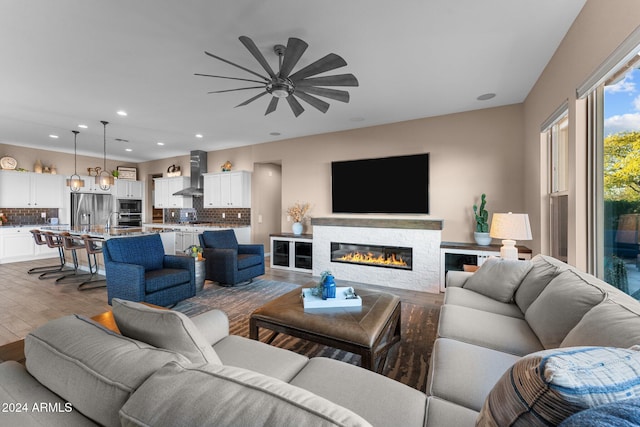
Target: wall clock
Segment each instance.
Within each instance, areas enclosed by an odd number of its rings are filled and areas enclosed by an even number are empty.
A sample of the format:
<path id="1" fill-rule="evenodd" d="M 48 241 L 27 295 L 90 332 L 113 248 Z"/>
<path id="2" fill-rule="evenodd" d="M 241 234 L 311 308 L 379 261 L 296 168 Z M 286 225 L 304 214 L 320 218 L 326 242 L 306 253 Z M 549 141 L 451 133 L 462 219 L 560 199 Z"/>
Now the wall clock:
<path id="1" fill-rule="evenodd" d="M 17 162 L 14 158 L 7 156 L 0 158 L 0 168 L 5 169 L 12 170 L 16 169 L 17 163 Z"/>

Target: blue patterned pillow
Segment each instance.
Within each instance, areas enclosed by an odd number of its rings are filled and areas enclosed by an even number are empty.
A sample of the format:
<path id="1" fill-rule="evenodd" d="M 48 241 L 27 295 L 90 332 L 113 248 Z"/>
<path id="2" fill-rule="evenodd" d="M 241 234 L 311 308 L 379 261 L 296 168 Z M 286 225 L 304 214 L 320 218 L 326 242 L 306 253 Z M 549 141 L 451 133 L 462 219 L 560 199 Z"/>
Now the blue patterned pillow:
<path id="1" fill-rule="evenodd" d="M 477 425 L 516 425 L 538 426 L 557 425 L 575 413 L 601 405 L 640 397 L 640 352 L 637 347 L 626 349 L 607 347 L 574 347 L 550 350 L 534 353 L 516 362 L 502 377 L 488 395 L 477 421 Z"/>
<path id="2" fill-rule="evenodd" d="M 580 412 L 571 416 L 561 423 L 558 427 L 636 427 L 640 426 L 640 399 L 629 399 L 611 404 L 603 405 Z"/>

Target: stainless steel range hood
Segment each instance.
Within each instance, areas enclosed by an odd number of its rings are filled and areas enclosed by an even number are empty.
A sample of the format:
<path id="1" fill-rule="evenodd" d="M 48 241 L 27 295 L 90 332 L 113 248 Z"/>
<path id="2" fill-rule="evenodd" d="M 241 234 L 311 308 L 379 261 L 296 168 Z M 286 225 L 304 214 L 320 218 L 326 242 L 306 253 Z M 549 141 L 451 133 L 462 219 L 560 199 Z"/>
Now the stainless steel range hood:
<path id="1" fill-rule="evenodd" d="M 203 197 L 203 178 L 202 174 L 207 172 L 207 152 L 199 150 L 195 150 L 190 152 L 190 187 L 186 188 L 175 193 L 172 194 L 175 196 L 186 196 Z"/>

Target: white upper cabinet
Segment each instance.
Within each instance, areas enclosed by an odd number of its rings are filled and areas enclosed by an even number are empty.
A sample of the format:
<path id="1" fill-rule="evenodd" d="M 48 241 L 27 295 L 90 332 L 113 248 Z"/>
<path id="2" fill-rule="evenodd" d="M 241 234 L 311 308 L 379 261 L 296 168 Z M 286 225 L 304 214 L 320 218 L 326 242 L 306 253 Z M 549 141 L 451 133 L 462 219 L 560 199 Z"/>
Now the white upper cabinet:
<path id="1" fill-rule="evenodd" d="M 81 193 L 107 194 L 114 194 L 114 186 L 110 186 L 109 188 L 105 190 L 100 187 L 100 185 L 95 183 L 95 176 L 81 176 L 81 178 L 84 182 L 84 187 L 81 187 L 79 191 Z"/>
<path id="2" fill-rule="evenodd" d="M 143 199 L 143 181 L 134 181 L 130 180 L 118 179 L 115 186 L 116 197 L 119 199 Z"/>
<path id="3" fill-rule="evenodd" d="M 5 171 L 0 171 L 0 207 L 9 208 L 64 208 L 64 187 L 65 177 L 61 175 L 42 174 L 27 172 Z"/>
<path id="4" fill-rule="evenodd" d="M 162 178 L 158 178 L 154 179 L 155 186 L 154 189 L 154 208 L 189 208 L 193 207 L 192 197 L 184 196 L 173 196 L 173 194 L 185 188 L 189 187 L 190 178 L 181 176 L 180 177 Z"/>
<path id="5" fill-rule="evenodd" d="M 233 172 L 211 173 L 203 174 L 204 195 L 203 208 L 222 208 L 226 207 L 243 208 L 251 208 L 251 172 L 245 171 L 235 171 Z"/>

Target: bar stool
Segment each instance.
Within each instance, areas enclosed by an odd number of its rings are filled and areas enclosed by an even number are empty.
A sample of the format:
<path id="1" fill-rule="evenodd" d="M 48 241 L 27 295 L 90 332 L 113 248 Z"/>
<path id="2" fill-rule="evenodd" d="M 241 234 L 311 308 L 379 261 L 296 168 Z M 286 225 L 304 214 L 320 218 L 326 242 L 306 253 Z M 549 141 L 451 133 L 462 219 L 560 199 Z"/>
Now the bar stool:
<path id="1" fill-rule="evenodd" d="M 84 250 L 85 248 L 84 242 L 67 232 L 63 232 L 58 235 L 62 241 L 62 245 L 64 249 L 71 251 L 72 256 L 73 264 L 72 274 L 68 274 L 62 277 L 56 278 L 56 283 L 64 283 L 65 280 L 69 279 L 73 280 L 80 279 L 90 275 L 90 273 L 78 273 L 78 269 L 79 265 L 77 254 L 77 250 Z"/>
<path id="2" fill-rule="evenodd" d="M 44 231 L 40 233 L 45 239 L 46 243 L 49 248 L 58 249 L 61 267 L 59 271 L 52 272 L 48 273 L 42 273 L 39 277 L 39 279 L 48 279 L 51 274 L 55 277 L 64 274 L 70 271 L 74 271 L 73 269 L 65 268 L 66 262 L 65 254 L 63 248 L 63 241 L 61 237 L 49 231 Z"/>
<path id="3" fill-rule="evenodd" d="M 98 279 L 94 280 L 94 276 L 98 276 L 99 266 L 96 255 L 102 253 L 102 246 L 104 239 L 94 238 L 88 235 L 83 235 L 79 237 L 82 240 L 87 251 L 88 263 L 90 275 L 89 279 L 85 280 L 76 288 L 80 291 L 104 287 L 106 287 L 106 278 Z M 87 286 L 93 283 L 101 283 L 103 284 Z"/>
<path id="4" fill-rule="evenodd" d="M 60 263 L 56 265 L 43 266 L 39 267 L 35 267 L 28 270 L 28 274 L 40 274 L 40 278 L 46 278 L 46 275 L 52 273 L 62 273 L 64 268 L 64 259 L 60 256 Z M 30 230 L 34 239 L 36 245 L 43 246 L 48 246 L 46 239 L 43 232 L 37 229 L 32 229 L 34 230 Z M 62 256 L 65 254 L 62 251 Z"/>

